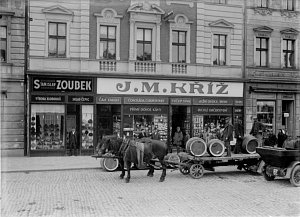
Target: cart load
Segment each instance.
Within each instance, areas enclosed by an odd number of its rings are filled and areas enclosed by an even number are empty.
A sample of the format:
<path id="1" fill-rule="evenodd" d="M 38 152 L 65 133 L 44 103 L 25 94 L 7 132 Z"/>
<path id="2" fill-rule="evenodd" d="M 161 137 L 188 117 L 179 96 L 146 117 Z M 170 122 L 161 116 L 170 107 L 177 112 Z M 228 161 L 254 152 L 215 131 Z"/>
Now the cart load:
<path id="1" fill-rule="evenodd" d="M 209 141 L 207 145 L 207 152 L 212 156 L 216 157 L 221 156 L 223 155 L 225 150 L 225 146 L 223 142 L 221 140 L 217 139 L 213 139 L 209 140 Z"/>
<path id="2" fill-rule="evenodd" d="M 242 149 L 243 153 L 249 154 L 253 154 L 256 153 L 256 149 L 258 146 L 258 142 L 257 138 L 251 135 L 248 135 L 244 137 L 242 144 Z"/>
<path id="3" fill-rule="evenodd" d="M 192 156 L 196 156 L 198 157 L 203 156 L 206 152 L 207 148 L 207 144 L 206 143 L 203 139 L 197 137 L 193 137 L 189 139 L 186 144 L 186 149 L 187 153 L 191 154 Z"/>

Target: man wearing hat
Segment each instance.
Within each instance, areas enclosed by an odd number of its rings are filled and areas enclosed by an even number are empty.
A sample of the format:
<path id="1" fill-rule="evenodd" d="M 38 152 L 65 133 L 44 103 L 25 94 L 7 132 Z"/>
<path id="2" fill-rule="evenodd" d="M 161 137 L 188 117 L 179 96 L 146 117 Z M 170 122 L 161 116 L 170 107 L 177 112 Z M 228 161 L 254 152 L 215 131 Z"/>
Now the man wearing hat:
<path id="1" fill-rule="evenodd" d="M 223 141 L 225 146 L 227 150 L 227 156 L 230 157 L 231 155 L 231 150 L 230 141 L 234 140 L 233 139 L 233 124 L 232 126 L 230 117 L 226 117 L 225 120 L 226 123 L 223 131 L 222 140 Z"/>
<path id="2" fill-rule="evenodd" d="M 252 135 L 258 139 L 258 146 L 260 147 L 262 146 L 263 132 L 265 131 L 265 127 L 264 124 L 258 121 L 257 117 L 253 117 L 253 122 L 254 120 L 252 127 L 251 132 L 250 130 L 250 135 Z"/>
<path id="3" fill-rule="evenodd" d="M 75 127 L 73 127 L 69 134 L 69 138 L 70 154 L 68 155 L 77 155 L 76 151 L 77 143 L 77 134 L 75 130 Z"/>

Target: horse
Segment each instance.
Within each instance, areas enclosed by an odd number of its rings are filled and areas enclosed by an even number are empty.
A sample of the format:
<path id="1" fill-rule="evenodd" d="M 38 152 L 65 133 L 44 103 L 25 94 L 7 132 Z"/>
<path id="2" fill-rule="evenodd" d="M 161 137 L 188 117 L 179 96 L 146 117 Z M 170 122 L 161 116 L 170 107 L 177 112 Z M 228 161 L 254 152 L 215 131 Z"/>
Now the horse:
<path id="1" fill-rule="evenodd" d="M 137 139 L 127 139 L 120 140 L 122 139 L 106 139 L 102 140 L 100 149 L 99 150 L 99 155 L 104 154 L 106 150 L 117 155 L 119 157 L 119 161 L 121 169 L 120 179 L 123 179 L 125 175 L 125 166 L 126 164 L 127 176 L 124 182 L 129 183 L 131 177 L 130 172 L 132 162 L 133 164 L 141 166 L 144 161 L 149 166 L 149 170 L 146 176 L 153 177 L 154 171 L 154 165 L 150 163 L 152 159 L 157 158 L 162 166 L 162 173 L 159 181 L 162 182 L 165 180 L 166 174 L 166 164 L 164 159 L 167 154 L 167 146 L 164 142 L 147 138 Z"/>

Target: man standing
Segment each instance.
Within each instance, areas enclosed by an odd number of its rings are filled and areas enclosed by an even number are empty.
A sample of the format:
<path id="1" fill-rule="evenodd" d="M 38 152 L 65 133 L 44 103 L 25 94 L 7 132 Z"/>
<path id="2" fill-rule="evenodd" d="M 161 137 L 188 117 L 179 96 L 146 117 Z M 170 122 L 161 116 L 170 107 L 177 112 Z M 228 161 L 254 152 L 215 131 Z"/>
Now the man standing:
<path id="1" fill-rule="evenodd" d="M 263 125 L 262 123 L 258 121 L 257 117 L 254 117 L 253 120 L 254 120 L 251 131 L 250 130 L 250 135 L 252 135 L 258 139 L 258 147 L 261 147 L 262 145 L 263 133 L 265 129 L 264 123 Z"/>
<path id="2" fill-rule="evenodd" d="M 156 127 L 154 130 L 154 131 L 151 136 L 151 139 L 156 140 L 160 140 L 161 138 L 160 134 L 157 129 Z"/>
<path id="3" fill-rule="evenodd" d="M 70 150 L 70 154 L 69 154 L 70 156 L 74 154 L 76 157 L 77 153 L 76 155 L 77 139 L 77 137 L 76 132 L 74 126 L 69 134 L 69 142 Z"/>
<path id="4" fill-rule="evenodd" d="M 244 128 L 242 124 L 242 121 L 237 117 L 236 117 L 234 126 L 234 130 L 235 134 L 236 142 L 234 150 L 234 153 L 237 154 L 241 153 L 242 149 L 242 145 L 244 134 Z"/>
<path id="5" fill-rule="evenodd" d="M 224 129 L 222 139 L 227 150 L 227 156 L 230 157 L 231 155 L 231 150 L 230 141 L 234 140 L 233 139 L 233 125 L 231 123 L 230 117 L 226 117 L 225 120 L 226 123 Z"/>
<path id="6" fill-rule="evenodd" d="M 183 135 L 182 130 L 181 132 L 179 125 L 176 129 L 176 132 L 174 133 L 173 140 L 173 145 L 176 145 L 177 151 L 177 153 L 179 153 L 181 148 L 183 139 Z"/>

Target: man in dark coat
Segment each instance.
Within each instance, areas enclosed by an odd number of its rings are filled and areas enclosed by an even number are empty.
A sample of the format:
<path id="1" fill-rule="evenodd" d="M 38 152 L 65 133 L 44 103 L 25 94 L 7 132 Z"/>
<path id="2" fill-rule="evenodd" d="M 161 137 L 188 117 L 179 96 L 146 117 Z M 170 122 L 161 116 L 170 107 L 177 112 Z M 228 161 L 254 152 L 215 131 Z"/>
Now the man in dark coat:
<path id="1" fill-rule="evenodd" d="M 250 135 L 252 135 L 258 139 L 258 146 L 260 147 L 262 146 L 263 132 L 265 131 L 265 127 L 264 124 L 258 121 L 257 117 L 254 117 L 253 120 L 254 120 L 251 131 L 250 130 Z"/>
<path id="2" fill-rule="evenodd" d="M 222 137 L 222 141 L 223 141 L 225 146 L 227 150 L 227 156 L 230 157 L 231 155 L 231 150 L 230 141 L 234 140 L 233 139 L 233 125 L 231 123 L 230 117 L 226 117 L 225 120 L 226 122 Z"/>
<path id="3" fill-rule="evenodd" d="M 77 139 L 77 134 L 74 127 L 73 127 L 70 133 L 69 134 L 69 141 L 70 151 L 70 155 L 74 155 L 72 154 L 76 155 Z"/>
<path id="4" fill-rule="evenodd" d="M 283 147 L 284 142 L 287 138 L 287 136 L 284 130 L 280 129 L 277 137 L 278 147 Z"/>
<path id="5" fill-rule="evenodd" d="M 236 154 L 241 153 L 242 149 L 242 145 L 244 134 L 244 128 L 242 124 L 242 122 L 238 117 L 235 119 L 234 130 L 235 134 L 236 142 L 234 150 L 235 155 Z"/>

